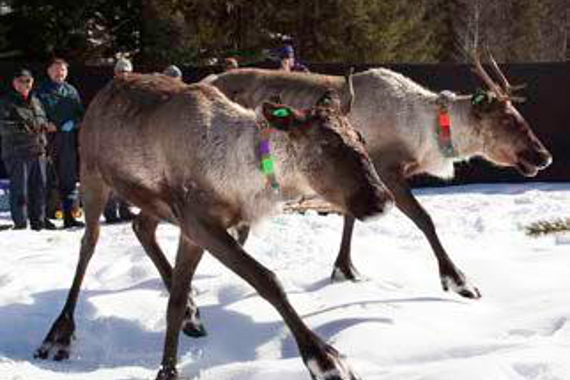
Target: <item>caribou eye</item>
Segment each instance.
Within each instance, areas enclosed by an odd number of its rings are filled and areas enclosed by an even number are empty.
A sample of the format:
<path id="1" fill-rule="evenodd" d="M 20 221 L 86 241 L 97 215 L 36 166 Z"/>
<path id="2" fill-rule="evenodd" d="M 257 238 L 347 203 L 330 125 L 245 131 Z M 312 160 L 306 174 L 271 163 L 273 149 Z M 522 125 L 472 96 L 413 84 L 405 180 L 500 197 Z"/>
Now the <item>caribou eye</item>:
<path id="1" fill-rule="evenodd" d="M 361 144 L 365 146 L 366 144 L 366 142 L 362 135 L 360 131 L 356 130 L 355 132 L 356 132 L 358 139 L 358 140 Z"/>

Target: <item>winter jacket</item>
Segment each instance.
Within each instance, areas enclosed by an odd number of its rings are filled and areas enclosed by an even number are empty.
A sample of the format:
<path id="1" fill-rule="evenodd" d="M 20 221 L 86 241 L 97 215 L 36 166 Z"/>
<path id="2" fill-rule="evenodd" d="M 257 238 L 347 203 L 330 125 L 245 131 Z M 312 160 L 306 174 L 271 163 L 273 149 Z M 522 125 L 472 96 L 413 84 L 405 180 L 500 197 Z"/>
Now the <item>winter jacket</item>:
<path id="1" fill-rule="evenodd" d="M 60 132 L 62 125 L 71 120 L 77 127 L 83 116 L 85 111 L 78 93 L 73 86 L 66 82 L 61 84 L 48 80 L 41 85 L 37 92 L 37 96 L 42 103 L 44 107 L 48 120 L 55 124 Z"/>
<path id="2" fill-rule="evenodd" d="M 18 92 L 12 90 L 0 99 L 0 133 L 2 145 L 2 158 L 15 157 L 36 157 L 45 153 L 46 142 L 45 129 L 47 122 L 47 118 L 41 103 L 36 96 L 32 94 L 26 99 Z"/>

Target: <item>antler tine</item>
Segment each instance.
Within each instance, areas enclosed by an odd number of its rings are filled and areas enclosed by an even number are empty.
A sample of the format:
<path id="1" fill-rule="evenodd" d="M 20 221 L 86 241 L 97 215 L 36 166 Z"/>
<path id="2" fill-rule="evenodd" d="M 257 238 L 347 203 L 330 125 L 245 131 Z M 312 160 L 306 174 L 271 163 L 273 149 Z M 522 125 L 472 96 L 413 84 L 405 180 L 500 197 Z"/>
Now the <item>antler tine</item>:
<path id="1" fill-rule="evenodd" d="M 502 90 L 492 79 L 484 69 L 480 61 L 480 56 L 478 50 L 472 53 L 475 66 L 472 70 L 477 74 L 478 74 L 483 81 L 500 99 L 505 99 L 506 95 Z"/>
<path id="2" fill-rule="evenodd" d="M 348 95 L 347 107 L 343 107 L 343 114 L 347 115 L 351 110 L 355 95 L 354 92 L 352 77 L 354 71 L 354 67 L 350 67 L 345 74 L 345 79 L 347 87 Z"/>
<path id="3" fill-rule="evenodd" d="M 504 90 L 507 94 L 509 94 L 513 91 L 512 87 L 503 73 L 500 69 L 489 48 L 487 46 L 486 49 L 489 59 L 493 68 L 495 72 L 498 76 L 500 80 Z"/>
<path id="4" fill-rule="evenodd" d="M 506 78 L 504 74 L 500 69 L 491 52 L 487 46 L 487 52 L 492 65 L 496 73 L 499 77 L 503 85 L 505 91 L 511 100 L 519 102 L 522 102 L 526 99 L 523 97 L 518 97 L 511 95 L 516 91 L 526 88 L 528 84 L 524 83 L 519 85 L 511 85 Z"/>

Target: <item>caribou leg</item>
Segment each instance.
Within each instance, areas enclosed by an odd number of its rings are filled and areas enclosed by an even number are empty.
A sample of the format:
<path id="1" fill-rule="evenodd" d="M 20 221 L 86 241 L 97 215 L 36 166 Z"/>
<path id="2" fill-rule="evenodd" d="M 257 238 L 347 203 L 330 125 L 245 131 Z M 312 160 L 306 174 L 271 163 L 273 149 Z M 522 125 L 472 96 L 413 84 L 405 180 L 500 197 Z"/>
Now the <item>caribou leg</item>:
<path id="1" fill-rule="evenodd" d="M 239 244 L 243 247 L 245 244 L 249 236 L 250 230 L 250 226 L 245 224 L 236 228 L 237 234 L 237 240 Z"/>
<path id="2" fill-rule="evenodd" d="M 141 211 L 133 222 L 133 229 L 138 239 L 147 255 L 154 264 L 158 271 L 167 290 L 170 291 L 172 282 L 172 267 L 158 243 L 156 237 L 156 231 L 160 220 L 142 211 Z M 191 295 L 189 294 L 184 318 L 182 326 L 182 330 L 187 336 L 196 338 L 205 336 L 207 333 L 200 319 L 200 315 L 199 310 Z M 198 259 L 191 270 L 190 275 L 190 282 L 197 266 L 200 260 Z"/>
<path id="3" fill-rule="evenodd" d="M 436 257 L 438 264 L 442 286 L 445 291 L 451 290 L 464 297 L 476 299 L 481 297 L 479 290 L 469 283 L 465 275 L 457 268 L 448 255 L 442 245 L 437 234 L 433 221 L 427 212 L 421 205 L 414 196 L 404 176 L 398 171 L 393 170 L 379 173 L 386 187 L 393 193 L 397 207 L 414 222 L 417 227 L 421 230 L 428 240 Z"/>
<path id="4" fill-rule="evenodd" d="M 161 277 L 166 288 L 170 291 L 172 274 L 172 267 L 156 240 L 156 231 L 159 223 L 158 219 L 141 211 L 133 222 L 133 229 L 138 239 L 146 253 L 157 269 Z M 207 332 L 200 319 L 200 312 L 190 293 L 187 306 L 182 326 L 182 330 L 187 336 L 196 338 L 206 336 Z M 249 235 L 250 229 L 249 225 L 244 224 L 236 228 L 237 239 L 240 245 L 244 245 Z M 191 272 L 190 277 L 191 282 L 200 260 L 198 260 Z"/>
<path id="5" fill-rule="evenodd" d="M 351 240 L 355 222 L 355 218 L 351 216 L 345 216 L 344 221 L 342 239 L 340 249 L 336 260 L 331 278 L 333 282 L 339 282 L 347 280 L 356 281 L 362 280 L 360 275 L 354 266 L 351 259 Z"/>
<path id="6" fill-rule="evenodd" d="M 193 219 L 187 225 L 183 232 L 193 241 L 208 251 L 223 264 L 255 288 L 257 292 L 279 312 L 295 338 L 302 357 L 312 377 L 321 380 L 354 380 L 358 379 L 334 348 L 324 342 L 313 332 L 307 327 L 289 302 L 285 293 L 274 273 L 270 271 L 250 256 L 228 233 L 224 228 Z M 164 355 L 163 362 L 173 368 L 170 364 L 176 361 L 176 351 L 169 350 L 170 355 Z M 167 336 L 172 341 L 165 343 L 165 348 L 173 344 L 177 337 L 174 333 Z"/>
<path id="7" fill-rule="evenodd" d="M 58 361 L 68 358 L 70 346 L 75 330 L 74 313 L 80 291 L 81 285 L 87 269 L 90 260 L 94 252 L 99 235 L 99 219 L 103 211 L 109 192 L 108 188 L 100 177 L 96 175 L 87 175 L 82 177 L 83 198 L 86 226 L 83 238 L 82 237 L 79 259 L 71 288 L 70 288 L 66 302 L 59 316 L 54 323 L 49 331 L 42 344 L 35 352 L 34 357 L 43 359 L 47 359 L 52 352 L 55 351 L 53 359 Z"/>
<path id="8" fill-rule="evenodd" d="M 203 254 L 203 249 L 199 247 L 183 235 L 181 235 L 175 265 L 172 274 L 172 279 L 167 310 L 167 327 L 163 355 L 162 364 L 157 376 L 157 380 L 174 380 L 178 379 L 176 367 L 177 357 L 179 332 L 185 317 L 186 305 L 190 289 L 190 281 L 193 273 Z"/>
<path id="9" fill-rule="evenodd" d="M 396 206 L 421 230 L 428 240 L 437 259 L 442 286 L 445 291 L 451 290 L 464 297 L 476 299 L 481 297 L 479 290 L 468 282 L 467 278 L 454 264 L 442 246 L 431 218 L 414 196 L 404 176 L 397 170 L 377 170 L 384 184 L 394 195 Z M 332 276 L 333 280 L 358 279 L 358 274 L 353 267 L 351 259 L 351 238 L 355 219 L 347 216 L 345 220 L 342 242 L 339 254 L 336 260 Z"/>

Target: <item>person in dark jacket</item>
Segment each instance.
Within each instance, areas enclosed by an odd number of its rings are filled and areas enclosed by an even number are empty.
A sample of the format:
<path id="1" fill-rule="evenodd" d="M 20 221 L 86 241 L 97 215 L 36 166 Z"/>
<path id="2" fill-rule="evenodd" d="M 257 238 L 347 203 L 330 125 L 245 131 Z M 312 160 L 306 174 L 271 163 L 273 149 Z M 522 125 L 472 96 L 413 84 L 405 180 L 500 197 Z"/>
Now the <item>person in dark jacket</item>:
<path id="1" fill-rule="evenodd" d="M 78 195 L 76 183 L 78 174 L 78 146 L 77 139 L 79 124 L 84 114 L 84 108 L 78 93 L 76 89 L 66 81 L 68 73 L 68 63 L 60 58 L 55 58 L 50 63 L 47 70 L 49 80 L 42 84 L 38 90 L 37 94 L 45 109 L 48 120 L 56 126 L 57 131 L 49 136 L 48 145 L 48 152 L 55 168 L 59 196 L 63 210 L 64 228 L 83 227 L 84 223 L 76 220 L 73 214 L 74 204 L 77 203 Z"/>
<path id="2" fill-rule="evenodd" d="M 12 77 L 12 90 L 0 100 L 0 131 L 2 143 L 2 158 L 7 169 L 10 181 L 9 190 L 9 199 L 11 215 L 14 223 L 14 229 L 25 229 L 29 219 L 32 230 L 55 229 L 54 225 L 45 217 L 46 162 L 46 132 L 55 130 L 55 125 L 49 124 L 41 103 L 31 92 L 34 80 L 31 71 L 23 68 L 17 70 Z"/>

